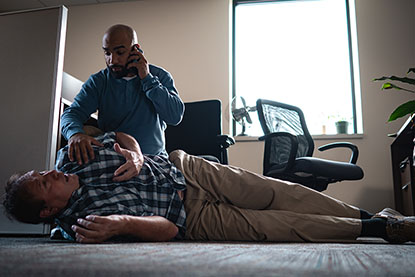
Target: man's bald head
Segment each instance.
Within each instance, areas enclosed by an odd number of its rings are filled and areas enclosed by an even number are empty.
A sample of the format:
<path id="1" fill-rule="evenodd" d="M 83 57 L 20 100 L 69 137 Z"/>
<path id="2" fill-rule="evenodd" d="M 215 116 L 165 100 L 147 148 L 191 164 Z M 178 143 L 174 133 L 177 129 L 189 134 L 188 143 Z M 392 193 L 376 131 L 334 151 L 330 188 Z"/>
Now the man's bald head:
<path id="1" fill-rule="evenodd" d="M 118 24 L 110 27 L 105 33 L 102 40 L 105 60 L 108 67 L 112 75 L 116 78 L 130 77 L 138 74 L 134 71 L 128 69 L 128 63 L 133 63 L 135 58 L 137 63 L 137 49 L 141 47 L 137 42 L 137 36 L 135 31 L 130 27 L 122 24 Z M 133 55 L 130 54 L 133 52 Z"/>
<path id="2" fill-rule="evenodd" d="M 137 35 L 134 29 L 133 29 L 129 26 L 121 24 L 117 24 L 108 28 L 103 37 L 103 40 L 108 40 L 115 37 L 120 38 L 122 37 L 131 41 L 131 45 L 139 43 L 138 42 Z"/>

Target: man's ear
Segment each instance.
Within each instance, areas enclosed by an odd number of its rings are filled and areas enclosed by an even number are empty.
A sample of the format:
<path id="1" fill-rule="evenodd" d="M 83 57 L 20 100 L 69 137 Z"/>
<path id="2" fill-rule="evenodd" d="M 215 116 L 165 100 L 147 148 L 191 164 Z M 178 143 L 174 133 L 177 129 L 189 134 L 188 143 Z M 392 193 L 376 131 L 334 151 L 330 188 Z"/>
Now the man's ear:
<path id="1" fill-rule="evenodd" d="M 39 216 L 42 218 L 46 218 L 50 217 L 54 215 L 58 212 L 58 208 L 44 207 L 40 212 Z"/>

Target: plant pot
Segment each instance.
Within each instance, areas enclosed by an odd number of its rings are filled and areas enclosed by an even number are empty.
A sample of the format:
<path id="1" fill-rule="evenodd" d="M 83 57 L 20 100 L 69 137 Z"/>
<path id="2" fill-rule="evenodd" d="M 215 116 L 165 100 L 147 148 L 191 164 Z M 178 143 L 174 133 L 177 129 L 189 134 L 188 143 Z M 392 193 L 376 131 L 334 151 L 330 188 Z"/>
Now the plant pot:
<path id="1" fill-rule="evenodd" d="M 347 134 L 348 132 L 348 128 L 349 122 L 347 121 L 339 121 L 335 122 L 335 123 L 337 131 L 337 134 Z"/>
<path id="2" fill-rule="evenodd" d="M 413 143 L 413 160 L 412 158 L 413 164 L 412 164 L 414 168 L 415 166 L 415 138 L 414 136 Z"/>

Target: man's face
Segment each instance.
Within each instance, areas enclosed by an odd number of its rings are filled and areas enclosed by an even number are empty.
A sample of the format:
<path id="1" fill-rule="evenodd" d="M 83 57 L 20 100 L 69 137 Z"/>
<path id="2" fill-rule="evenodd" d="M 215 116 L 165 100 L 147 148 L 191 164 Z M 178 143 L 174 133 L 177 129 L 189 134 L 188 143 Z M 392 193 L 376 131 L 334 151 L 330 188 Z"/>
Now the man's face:
<path id="1" fill-rule="evenodd" d="M 111 74 L 116 78 L 120 78 L 124 77 L 128 75 L 128 71 L 126 67 L 127 62 L 129 57 L 132 46 L 132 42 L 130 38 L 123 32 L 118 33 L 110 34 L 105 34 L 103 38 L 103 47 L 106 64 L 110 70 Z"/>
<path id="2" fill-rule="evenodd" d="M 23 177 L 27 178 L 26 183 L 30 192 L 34 198 L 45 201 L 45 205 L 53 214 L 47 214 L 43 217 L 47 217 L 57 213 L 65 207 L 74 191 L 79 188 L 79 180 L 77 175 L 73 174 L 66 174 L 54 170 L 43 172 L 31 171 L 25 174 Z"/>

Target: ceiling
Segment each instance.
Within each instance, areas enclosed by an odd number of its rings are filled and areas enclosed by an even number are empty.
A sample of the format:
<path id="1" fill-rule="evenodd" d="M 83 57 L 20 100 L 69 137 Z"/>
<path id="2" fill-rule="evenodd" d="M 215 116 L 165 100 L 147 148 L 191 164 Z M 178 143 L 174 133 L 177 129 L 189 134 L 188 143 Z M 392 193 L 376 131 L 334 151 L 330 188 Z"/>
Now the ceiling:
<path id="1" fill-rule="evenodd" d="M 114 2 L 124 2 L 137 1 L 135 0 L 0 0 L 0 12 L 8 12 L 22 10 L 50 7 L 63 5 L 67 6 L 82 5 L 94 4 Z"/>

